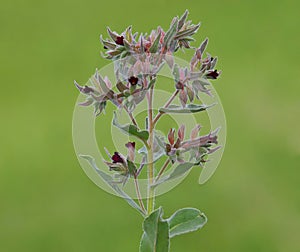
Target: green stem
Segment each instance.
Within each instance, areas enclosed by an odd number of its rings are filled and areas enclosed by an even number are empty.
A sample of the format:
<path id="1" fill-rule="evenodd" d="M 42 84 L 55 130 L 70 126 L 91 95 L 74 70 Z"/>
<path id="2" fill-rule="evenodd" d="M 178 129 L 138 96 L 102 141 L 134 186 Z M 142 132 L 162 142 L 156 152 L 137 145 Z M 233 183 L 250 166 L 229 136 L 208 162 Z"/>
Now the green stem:
<path id="1" fill-rule="evenodd" d="M 172 102 L 175 98 L 179 92 L 179 90 L 176 90 L 164 106 L 163 108 L 167 108 Z M 163 114 L 163 112 L 159 112 L 156 116 L 153 121 L 153 126 L 155 126 L 155 125 L 159 119 Z"/>
<path id="2" fill-rule="evenodd" d="M 137 123 L 133 115 L 128 109 L 126 106 L 124 106 L 125 110 L 128 114 L 133 124 L 139 128 Z"/>
<path id="3" fill-rule="evenodd" d="M 153 86 L 152 86 L 149 93 L 148 100 L 148 111 L 149 129 L 148 127 L 149 133 L 148 154 L 148 185 L 147 206 L 147 211 L 148 215 L 150 215 L 154 209 L 154 203 L 155 193 L 154 189 L 152 185 L 154 181 L 154 174 L 153 153 L 153 125 L 153 113 L 152 109 L 153 95 Z"/>
<path id="4" fill-rule="evenodd" d="M 134 179 L 136 191 L 137 196 L 139 204 L 143 212 L 146 214 L 146 209 L 145 211 L 144 203 L 143 203 L 140 191 L 138 181 L 136 176 L 135 175 Z"/>
<path id="5" fill-rule="evenodd" d="M 155 179 L 155 182 L 157 182 L 160 178 L 168 166 L 170 162 L 170 159 L 168 158 L 162 167 Z"/>

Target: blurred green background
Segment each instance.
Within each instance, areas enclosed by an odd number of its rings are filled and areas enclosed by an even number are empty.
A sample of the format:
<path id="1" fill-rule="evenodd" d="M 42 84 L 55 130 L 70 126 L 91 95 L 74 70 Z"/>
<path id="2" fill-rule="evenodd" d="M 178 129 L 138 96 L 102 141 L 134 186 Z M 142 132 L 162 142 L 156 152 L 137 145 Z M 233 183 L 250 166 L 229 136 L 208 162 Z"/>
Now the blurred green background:
<path id="1" fill-rule="evenodd" d="M 300 251 L 299 235 L 300 231 L 300 142 L 299 125 L 300 93 L 299 78 L 299 1 L 280 1 L 219 1 L 139 1 L 135 0 L 121 1 L 56 1 L 16 0 L 1 1 L 0 14 L 1 104 L 0 147 L 0 252 L 63 251 L 136 251 L 141 234 L 142 218 L 122 200 L 106 193 L 94 185 L 85 175 L 79 165 L 73 149 L 71 133 L 72 113 L 78 93 L 73 86 L 73 79 L 84 84 L 97 67 L 101 68 L 107 62 L 98 55 L 101 49 L 98 36 L 104 33 L 107 25 L 118 31 L 133 23 L 135 31 L 149 31 L 159 25 L 167 29 L 173 16 L 182 14 L 185 9 L 190 9 L 190 18 L 195 22 L 202 21 L 202 26 L 195 38 L 200 43 L 207 35 L 210 39 L 208 51 L 220 59 L 218 67 L 224 72 L 215 86 L 222 100 L 228 124 L 227 144 L 223 159 L 213 178 L 201 187 L 197 182 L 199 172 L 195 169 L 180 186 L 159 198 L 157 204 L 163 204 L 167 216 L 180 207 L 193 206 L 205 212 L 210 220 L 202 231 L 173 239 L 171 252 L 190 251 L 225 252 L 240 251 L 289 252 Z"/>

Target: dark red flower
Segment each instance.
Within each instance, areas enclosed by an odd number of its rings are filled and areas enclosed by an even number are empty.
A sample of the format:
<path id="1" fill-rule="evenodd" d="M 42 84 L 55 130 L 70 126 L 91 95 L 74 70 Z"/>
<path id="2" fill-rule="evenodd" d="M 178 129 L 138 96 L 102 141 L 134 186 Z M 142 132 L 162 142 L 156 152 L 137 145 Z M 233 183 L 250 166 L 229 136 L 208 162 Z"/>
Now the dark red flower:
<path id="1" fill-rule="evenodd" d="M 118 152 L 114 152 L 114 155 L 112 157 L 113 163 L 124 163 L 124 160 L 123 159 Z"/>
<path id="2" fill-rule="evenodd" d="M 115 43 L 119 45 L 125 46 L 124 45 L 124 37 L 122 36 L 117 36 Z"/>
<path id="3" fill-rule="evenodd" d="M 207 74 L 206 75 L 207 78 L 210 79 L 217 79 L 217 78 L 219 75 L 218 71 L 216 70 L 212 71 L 211 71 Z"/>
<path id="4" fill-rule="evenodd" d="M 138 78 L 134 76 L 132 76 L 127 80 L 129 81 L 131 85 L 135 86 L 138 82 Z"/>

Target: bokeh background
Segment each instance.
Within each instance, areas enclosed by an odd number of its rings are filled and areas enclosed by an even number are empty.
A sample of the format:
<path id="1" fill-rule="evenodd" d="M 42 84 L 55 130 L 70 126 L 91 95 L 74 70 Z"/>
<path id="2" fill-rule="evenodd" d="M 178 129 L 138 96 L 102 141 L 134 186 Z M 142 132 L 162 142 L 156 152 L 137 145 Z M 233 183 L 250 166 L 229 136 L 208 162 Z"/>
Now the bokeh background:
<path id="1" fill-rule="evenodd" d="M 199 172 L 195 169 L 179 187 L 160 197 L 157 202 L 164 205 L 166 216 L 180 207 L 193 206 L 205 212 L 210 220 L 203 230 L 173 239 L 171 252 L 189 251 L 226 252 L 238 251 L 291 252 L 300 251 L 299 235 L 300 231 L 300 155 L 299 112 L 300 106 L 299 65 L 299 2 L 290 0 L 282 1 L 236 1 L 166 1 L 162 0 L 142 1 L 133 0 L 123 1 L 66 1 L 13 0 L 15 1 L 1 1 L 0 14 L 0 74 L 1 78 L 0 101 L 0 251 L 6 252 L 101 251 L 138 251 L 142 218 L 121 199 L 110 195 L 101 190 L 88 179 L 80 167 L 73 149 L 71 128 L 73 108 L 78 94 L 73 85 L 74 78 L 80 83 L 85 83 L 96 67 L 100 68 L 107 62 L 99 56 L 100 49 L 99 35 L 104 33 L 107 25 L 118 31 L 133 23 L 135 31 L 149 31 L 159 25 L 167 29 L 173 16 L 182 14 L 185 9 L 190 9 L 190 17 L 195 22 L 202 21 L 202 26 L 195 38 L 200 42 L 206 36 L 210 37 L 209 52 L 220 57 L 219 67 L 224 73 L 215 86 L 222 100 L 226 114 L 228 130 L 226 150 L 218 170 L 209 182 L 200 186 L 197 182 Z"/>

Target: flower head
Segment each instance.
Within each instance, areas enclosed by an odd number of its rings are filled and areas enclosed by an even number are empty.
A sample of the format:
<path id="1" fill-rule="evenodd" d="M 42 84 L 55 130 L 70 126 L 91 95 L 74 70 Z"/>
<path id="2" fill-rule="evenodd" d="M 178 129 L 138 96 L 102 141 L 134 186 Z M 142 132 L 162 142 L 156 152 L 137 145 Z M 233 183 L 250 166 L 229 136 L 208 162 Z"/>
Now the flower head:
<path id="1" fill-rule="evenodd" d="M 196 163 L 203 163 L 207 161 L 203 158 L 207 155 L 212 153 L 220 148 L 220 146 L 210 148 L 214 145 L 218 144 L 217 138 L 218 128 L 216 131 L 212 132 L 207 135 L 198 137 L 199 132 L 201 128 L 201 125 L 196 125 L 194 129 L 193 128 L 191 132 L 190 139 L 184 141 L 185 135 L 185 126 L 183 125 L 178 129 L 176 141 L 175 140 L 175 129 L 170 129 L 168 136 L 168 143 L 165 143 L 165 149 L 166 153 L 169 157 L 173 163 L 177 160 L 179 162 L 185 162 L 183 158 L 183 154 L 189 152 L 190 154 L 190 160 L 194 159 Z"/>
<path id="2" fill-rule="evenodd" d="M 125 183 L 126 182 L 129 176 L 136 176 L 137 169 L 134 163 L 135 155 L 135 142 L 129 142 L 124 145 L 128 148 L 128 153 L 127 158 L 117 151 L 116 150 L 112 156 L 105 148 L 108 156 L 110 157 L 111 161 L 108 161 L 104 160 L 104 163 L 108 166 L 110 171 L 114 171 L 118 174 L 121 179 L 121 180 L 117 182 Z"/>

